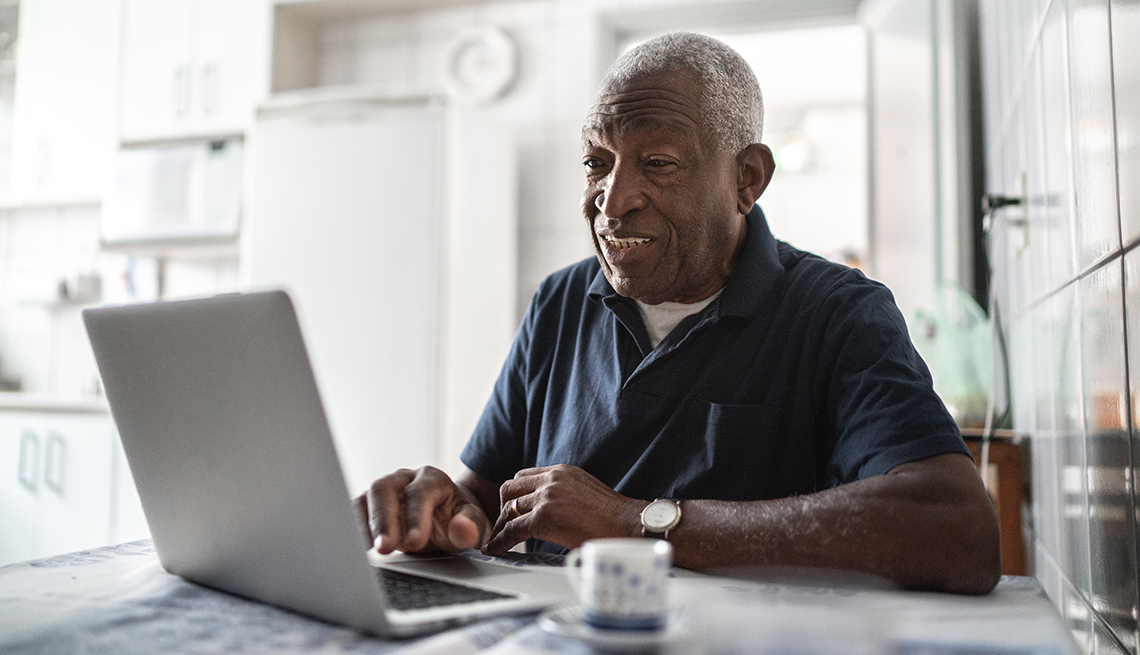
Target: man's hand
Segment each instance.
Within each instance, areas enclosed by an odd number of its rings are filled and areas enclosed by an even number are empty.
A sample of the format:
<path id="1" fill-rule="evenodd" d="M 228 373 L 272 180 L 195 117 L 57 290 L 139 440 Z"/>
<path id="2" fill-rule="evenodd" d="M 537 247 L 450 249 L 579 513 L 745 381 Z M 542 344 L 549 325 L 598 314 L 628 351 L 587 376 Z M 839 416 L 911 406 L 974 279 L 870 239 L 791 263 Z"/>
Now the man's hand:
<path id="1" fill-rule="evenodd" d="M 502 510 L 484 550 L 487 554 L 500 555 L 516 544 L 532 537 L 555 543 L 567 548 L 576 548 L 585 540 L 598 537 L 641 536 L 639 515 L 647 502 L 622 496 L 582 469 L 566 465 L 519 470 L 514 479 L 504 482 L 499 491 Z"/>
<path id="2" fill-rule="evenodd" d="M 428 466 L 417 470 L 401 469 L 375 481 L 367 492 L 353 500 L 370 547 L 374 545 L 380 553 L 387 554 L 394 551 L 415 552 L 438 550 L 451 551 L 482 546 L 490 534 L 490 521 L 480 501 L 480 496 L 494 492 L 494 485 L 467 471 L 456 484 L 444 471 Z"/>

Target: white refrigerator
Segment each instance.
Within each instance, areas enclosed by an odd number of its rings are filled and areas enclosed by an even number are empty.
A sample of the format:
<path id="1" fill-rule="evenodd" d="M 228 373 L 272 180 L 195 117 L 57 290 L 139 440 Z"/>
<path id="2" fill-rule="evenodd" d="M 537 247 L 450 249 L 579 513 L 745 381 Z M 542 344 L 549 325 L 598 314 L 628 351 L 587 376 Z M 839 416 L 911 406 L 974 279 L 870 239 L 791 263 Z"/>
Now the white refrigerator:
<path id="1" fill-rule="evenodd" d="M 277 102 L 260 109 L 252 139 L 252 191 L 243 240 L 243 260 L 251 289 L 285 288 L 294 300 L 350 489 L 356 493 L 377 476 L 400 466 L 416 466 L 436 460 L 439 406 L 443 263 L 445 243 L 445 108 L 437 99 L 327 98 Z"/>

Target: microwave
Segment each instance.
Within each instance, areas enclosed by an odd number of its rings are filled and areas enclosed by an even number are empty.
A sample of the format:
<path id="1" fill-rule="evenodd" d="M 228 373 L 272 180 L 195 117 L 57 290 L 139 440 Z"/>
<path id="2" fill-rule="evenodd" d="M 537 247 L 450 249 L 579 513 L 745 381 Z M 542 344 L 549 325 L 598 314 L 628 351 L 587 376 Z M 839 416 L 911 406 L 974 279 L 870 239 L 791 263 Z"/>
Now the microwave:
<path id="1" fill-rule="evenodd" d="M 208 242 L 237 240 L 242 201 L 243 142 L 241 138 L 225 139 L 121 147 L 116 153 L 111 184 L 104 199 L 100 230 L 102 243 L 109 246 L 143 243 L 175 245 L 186 242 Z"/>

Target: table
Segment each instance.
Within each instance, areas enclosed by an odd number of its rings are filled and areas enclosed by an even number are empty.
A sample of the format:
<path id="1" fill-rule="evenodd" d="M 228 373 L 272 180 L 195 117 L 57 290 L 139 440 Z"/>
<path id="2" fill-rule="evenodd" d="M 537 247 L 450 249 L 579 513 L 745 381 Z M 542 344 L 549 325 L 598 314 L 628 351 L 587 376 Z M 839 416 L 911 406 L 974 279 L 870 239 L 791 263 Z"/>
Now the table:
<path id="1" fill-rule="evenodd" d="M 596 652 L 586 643 L 542 631 L 533 615 L 492 620 L 416 640 L 382 640 L 188 583 L 162 570 L 150 541 L 141 541 L 0 567 L 0 651 L 6 654 L 101 653 L 282 653 L 440 655 L 510 655 L 585 654 Z M 685 619 L 679 637 L 661 648 L 661 652 L 722 654 L 780 652 L 793 643 L 797 653 L 886 653 L 892 655 L 1069 655 L 1079 651 L 1039 584 L 1032 578 L 1006 576 L 992 594 L 981 598 L 850 586 L 836 577 L 789 580 L 693 576 L 675 577 L 674 598 Z"/>

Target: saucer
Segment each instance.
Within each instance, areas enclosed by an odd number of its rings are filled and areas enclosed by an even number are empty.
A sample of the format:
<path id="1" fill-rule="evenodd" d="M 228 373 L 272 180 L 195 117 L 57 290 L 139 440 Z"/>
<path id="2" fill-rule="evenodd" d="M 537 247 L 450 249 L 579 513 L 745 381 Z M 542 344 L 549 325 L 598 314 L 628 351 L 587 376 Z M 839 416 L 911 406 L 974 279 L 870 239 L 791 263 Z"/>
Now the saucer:
<path id="1" fill-rule="evenodd" d="M 670 610 L 666 620 L 666 626 L 659 630 L 625 630 L 596 628 L 586 623 L 583 607 L 579 604 L 548 609 L 540 614 L 538 621 L 539 627 L 549 633 L 573 638 L 584 642 L 601 650 L 617 651 L 628 650 L 640 650 L 663 644 L 682 635 L 686 624 L 684 613 L 676 609 Z"/>

